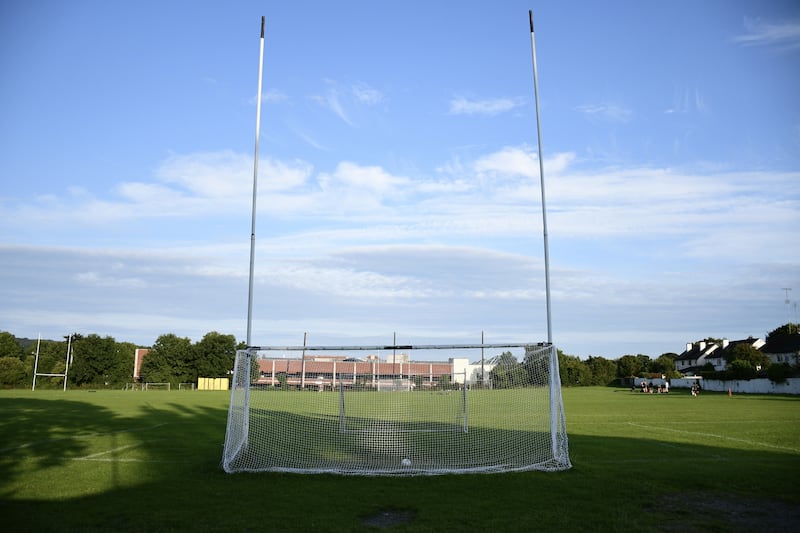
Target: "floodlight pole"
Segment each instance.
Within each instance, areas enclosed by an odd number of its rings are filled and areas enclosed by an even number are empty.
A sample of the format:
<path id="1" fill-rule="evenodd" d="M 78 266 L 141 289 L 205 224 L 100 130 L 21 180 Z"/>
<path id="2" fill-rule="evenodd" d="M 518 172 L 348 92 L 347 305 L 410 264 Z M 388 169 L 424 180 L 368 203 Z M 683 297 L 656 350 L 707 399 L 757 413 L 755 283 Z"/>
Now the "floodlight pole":
<path id="1" fill-rule="evenodd" d="M 549 266 L 549 251 L 547 217 L 545 188 L 541 130 L 540 123 L 540 113 L 536 53 L 533 17 L 532 10 L 529 10 L 529 16 L 532 56 L 534 88 L 538 149 L 538 153 L 542 206 L 543 230 L 545 274 L 546 304 L 547 328 L 547 342 L 552 344 L 551 298 Z"/>
<path id="2" fill-rule="evenodd" d="M 259 56 L 258 83 L 255 140 L 253 181 L 252 204 L 252 214 L 250 248 L 249 278 L 246 342 L 248 350 L 252 345 L 252 317 L 254 282 L 255 244 L 258 167 L 260 122 L 262 93 L 263 59 L 264 55 L 264 37 L 265 17 L 262 15 L 261 22 L 260 51 Z"/>
<path id="3" fill-rule="evenodd" d="M 785 287 L 781 289 L 785 291 L 785 302 L 787 310 L 787 324 L 791 324 L 790 306 L 790 302 L 789 293 L 792 289 L 792 288 Z"/>

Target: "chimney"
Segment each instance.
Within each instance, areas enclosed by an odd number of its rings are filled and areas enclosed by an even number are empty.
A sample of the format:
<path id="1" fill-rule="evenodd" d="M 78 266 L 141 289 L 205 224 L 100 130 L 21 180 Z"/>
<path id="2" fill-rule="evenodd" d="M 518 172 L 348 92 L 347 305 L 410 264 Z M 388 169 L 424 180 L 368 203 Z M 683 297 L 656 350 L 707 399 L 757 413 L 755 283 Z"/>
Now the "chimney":
<path id="1" fill-rule="evenodd" d="M 724 349 L 728 347 L 729 345 L 729 340 L 727 339 L 723 339 L 722 342 L 722 348 Z"/>
<path id="2" fill-rule="evenodd" d="M 706 348 L 706 342 L 704 341 L 700 341 L 699 344 L 699 349 L 700 351 L 704 351 Z"/>
<path id="3" fill-rule="evenodd" d="M 691 351 L 693 347 L 693 343 L 686 343 L 686 350 L 684 351 L 688 352 Z"/>

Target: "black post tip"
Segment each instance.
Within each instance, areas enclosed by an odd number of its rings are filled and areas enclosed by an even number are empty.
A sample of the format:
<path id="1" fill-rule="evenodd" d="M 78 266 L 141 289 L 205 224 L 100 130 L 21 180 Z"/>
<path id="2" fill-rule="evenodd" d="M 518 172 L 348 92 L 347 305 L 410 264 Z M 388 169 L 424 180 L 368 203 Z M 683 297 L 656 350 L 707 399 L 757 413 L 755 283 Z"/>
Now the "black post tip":
<path id="1" fill-rule="evenodd" d="M 530 28 L 530 32 L 533 33 L 534 31 L 533 17 L 532 10 L 529 10 L 529 18 Z"/>
<path id="2" fill-rule="evenodd" d="M 261 38 L 265 37 L 264 36 L 265 18 L 265 16 L 262 16 L 261 19 Z"/>

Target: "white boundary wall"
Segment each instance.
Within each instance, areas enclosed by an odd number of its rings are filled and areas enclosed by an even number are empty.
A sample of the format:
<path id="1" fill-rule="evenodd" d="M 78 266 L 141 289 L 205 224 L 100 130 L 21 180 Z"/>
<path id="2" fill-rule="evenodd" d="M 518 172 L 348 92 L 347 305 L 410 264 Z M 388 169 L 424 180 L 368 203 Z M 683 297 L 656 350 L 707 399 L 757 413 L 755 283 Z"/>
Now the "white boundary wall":
<path id="1" fill-rule="evenodd" d="M 702 390 L 710 391 L 727 392 L 729 388 L 732 393 L 777 394 L 789 394 L 800 395 L 800 378 L 790 378 L 782 383 L 776 383 L 766 378 L 746 380 L 721 380 L 705 379 L 699 380 Z M 677 378 L 675 379 L 670 379 L 671 390 L 681 388 L 690 388 L 692 384 L 699 381 L 695 379 L 687 379 Z"/>

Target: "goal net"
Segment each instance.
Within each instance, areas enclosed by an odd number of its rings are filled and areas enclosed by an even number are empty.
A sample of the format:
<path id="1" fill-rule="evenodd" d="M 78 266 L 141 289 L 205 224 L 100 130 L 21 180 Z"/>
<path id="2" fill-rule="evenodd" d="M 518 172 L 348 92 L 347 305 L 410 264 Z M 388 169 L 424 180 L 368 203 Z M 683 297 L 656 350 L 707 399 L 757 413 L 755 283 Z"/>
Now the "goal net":
<path id="1" fill-rule="evenodd" d="M 306 347 L 256 347 L 236 353 L 222 466 L 227 473 L 265 471 L 375 475 L 409 475 L 536 470 L 553 471 L 571 468 L 567 440 L 556 349 L 550 344 Z M 415 351 L 431 361 L 410 356 Z"/>

